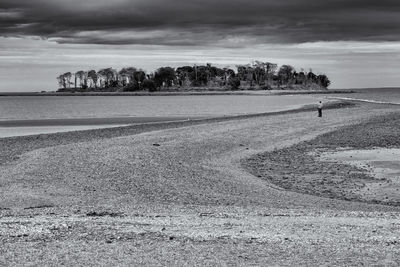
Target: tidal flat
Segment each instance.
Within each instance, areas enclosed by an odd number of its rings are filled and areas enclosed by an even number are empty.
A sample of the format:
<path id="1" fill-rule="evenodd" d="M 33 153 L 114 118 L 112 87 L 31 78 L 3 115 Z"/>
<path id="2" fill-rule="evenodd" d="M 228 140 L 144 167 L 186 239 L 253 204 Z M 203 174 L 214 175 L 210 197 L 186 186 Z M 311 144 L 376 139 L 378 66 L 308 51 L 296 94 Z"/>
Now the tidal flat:
<path id="1" fill-rule="evenodd" d="M 287 176 L 300 186 L 298 173 L 303 159 L 312 156 L 299 146 L 312 145 L 315 152 L 329 145 L 347 147 L 367 146 L 397 147 L 397 130 L 399 110 L 397 106 L 362 103 L 347 104 L 325 109 L 323 118 L 317 118 L 315 109 L 305 109 L 289 112 L 241 116 L 230 118 L 123 127 L 118 128 L 0 139 L 2 150 L 0 182 L 0 263 L 7 265 L 172 265 L 391 265 L 396 266 L 400 257 L 400 207 L 392 203 L 372 202 L 326 194 L 317 186 L 318 193 L 286 187 Z M 290 159 L 279 161 L 288 163 L 279 168 L 265 160 L 266 153 L 286 154 Z M 319 168 L 315 168 L 313 179 L 325 181 L 334 176 Z M 280 157 L 270 157 L 278 161 Z"/>

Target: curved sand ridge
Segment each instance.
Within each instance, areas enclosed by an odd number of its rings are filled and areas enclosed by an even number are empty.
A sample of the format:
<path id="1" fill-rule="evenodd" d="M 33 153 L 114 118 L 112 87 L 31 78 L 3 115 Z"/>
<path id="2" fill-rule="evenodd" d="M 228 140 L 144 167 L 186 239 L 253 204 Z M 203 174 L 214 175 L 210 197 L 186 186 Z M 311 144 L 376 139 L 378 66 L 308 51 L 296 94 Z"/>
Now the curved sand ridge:
<path id="1" fill-rule="evenodd" d="M 374 263 L 395 262 L 400 255 L 396 241 L 400 237 L 399 208 L 323 198 L 284 190 L 246 172 L 241 166 L 241 161 L 255 154 L 285 147 L 307 140 L 345 125 L 356 123 L 375 115 L 395 111 L 390 107 L 363 105 L 355 108 L 346 108 L 327 111 L 322 119 L 317 118 L 315 112 L 303 112 L 265 117 L 252 117 L 141 133 L 134 135 L 72 143 L 33 150 L 2 166 L 0 177 L 1 213 L 7 216 L 0 219 L 1 262 L 33 263 L 50 262 L 56 257 L 61 263 L 76 264 L 180 264 L 233 264 L 246 265 L 255 264 L 302 265 Z"/>
<path id="2" fill-rule="evenodd" d="M 256 155 L 244 161 L 244 165 L 254 174 L 288 190 L 317 196 L 354 201 L 400 206 L 399 186 L 398 177 L 399 171 L 392 167 L 398 165 L 398 149 L 400 145 L 398 134 L 400 127 L 398 113 L 375 118 L 363 123 L 346 127 L 321 135 L 310 141 L 299 143 L 291 147 L 267 152 Z M 384 175 L 390 173 L 392 177 Z"/>

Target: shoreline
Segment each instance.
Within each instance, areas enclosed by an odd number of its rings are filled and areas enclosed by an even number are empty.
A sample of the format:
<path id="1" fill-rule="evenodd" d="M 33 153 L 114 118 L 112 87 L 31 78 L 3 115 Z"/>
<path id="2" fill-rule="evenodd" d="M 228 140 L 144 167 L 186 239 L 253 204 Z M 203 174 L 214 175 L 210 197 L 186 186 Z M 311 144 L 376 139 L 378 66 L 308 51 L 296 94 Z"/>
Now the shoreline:
<path id="1" fill-rule="evenodd" d="M 191 116 L 187 117 L 177 116 L 172 117 L 121 117 L 99 118 L 83 118 L 61 119 L 22 120 L 12 120 L 0 121 L 0 139 L 5 138 L 23 136 L 30 136 L 46 134 L 52 134 L 70 132 L 112 128 L 121 127 L 126 127 L 132 125 L 159 123 L 179 122 L 206 118 L 202 116 Z"/>
<path id="2" fill-rule="evenodd" d="M 27 120 L 23 119 L 15 120 L 0 120 L 0 127 L 29 127 L 52 126 L 91 126 L 114 125 L 120 125 L 137 124 L 150 123 L 163 122 L 180 121 L 205 118 L 202 116 L 173 116 L 165 117 L 161 116 L 145 117 L 135 117 L 128 116 L 124 117 L 115 117 L 93 118 L 77 118 L 43 119 L 38 120 L 38 119 Z"/>
<path id="3" fill-rule="evenodd" d="M 98 139 L 119 137 L 154 131 L 211 123 L 251 118 L 265 117 L 311 111 L 315 110 L 315 105 L 306 105 L 300 108 L 282 111 L 253 114 L 227 116 L 223 117 L 200 118 L 188 120 L 168 122 L 154 122 L 104 128 L 61 132 L 19 136 L 0 137 L 0 150 L 4 152 L 0 156 L 0 168 L 2 163 L 9 162 L 13 159 L 17 159 L 21 153 L 25 153 L 35 149 L 51 146 L 68 144 L 78 142 L 85 142 Z M 340 108 L 348 108 L 356 105 L 348 101 L 337 101 L 326 104 L 325 110 Z"/>
<path id="4" fill-rule="evenodd" d="M 377 104 L 397 105 L 400 105 L 400 103 L 398 102 L 381 101 L 377 100 L 365 99 L 354 98 L 342 97 L 328 97 L 328 99 L 342 100 L 346 101 L 361 102 Z"/>
<path id="5" fill-rule="evenodd" d="M 48 97 L 38 98 L 34 97 L 10 99 L 9 104 L 7 98 L 3 98 L 4 106 L 2 105 L 3 114 L 0 120 L 0 137 L 36 134 L 41 134 L 40 130 L 42 126 L 43 133 L 60 132 L 70 131 L 94 128 L 106 128 L 110 126 L 121 126 L 157 122 L 192 120 L 207 118 L 226 117 L 250 114 L 277 112 L 300 108 L 307 105 L 311 105 L 323 96 L 251 96 L 216 96 L 216 98 L 209 96 L 164 97 L 158 98 L 148 97 L 129 98 L 119 97 L 111 99 L 94 96 L 90 99 L 66 98 L 56 98 Z M 27 104 L 25 109 L 17 110 L 17 106 Z M 333 100 L 326 100 L 326 102 L 338 102 Z M 96 104 L 98 100 L 102 105 Z M 50 105 L 48 109 L 46 104 Z"/>

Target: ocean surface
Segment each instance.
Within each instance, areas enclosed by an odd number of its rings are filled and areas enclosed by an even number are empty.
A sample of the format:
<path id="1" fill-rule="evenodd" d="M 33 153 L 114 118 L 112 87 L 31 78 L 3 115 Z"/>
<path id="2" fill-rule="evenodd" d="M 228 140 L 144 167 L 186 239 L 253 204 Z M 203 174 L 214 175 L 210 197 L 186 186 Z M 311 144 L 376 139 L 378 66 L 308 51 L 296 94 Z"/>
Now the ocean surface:
<path id="1" fill-rule="evenodd" d="M 308 104 L 313 104 L 317 102 L 317 97 L 308 95 L 283 96 L 249 95 L 187 95 L 183 96 L 14 96 L 0 97 L 0 137 L 15 136 L 88 129 L 127 125 L 137 123 L 142 123 L 183 120 L 200 118 L 226 116 L 259 113 L 280 111 L 298 108 Z"/>
<path id="2" fill-rule="evenodd" d="M 300 106 L 316 101 L 314 97 L 305 95 L 287 96 L 233 95 L 187 95 L 185 96 L 37 96 L 15 97 L 0 97 L 0 120 L 19 120 L 52 119 L 91 118 L 136 117 L 211 116 L 231 115 L 240 114 L 257 113 L 280 110 L 295 106 Z"/>

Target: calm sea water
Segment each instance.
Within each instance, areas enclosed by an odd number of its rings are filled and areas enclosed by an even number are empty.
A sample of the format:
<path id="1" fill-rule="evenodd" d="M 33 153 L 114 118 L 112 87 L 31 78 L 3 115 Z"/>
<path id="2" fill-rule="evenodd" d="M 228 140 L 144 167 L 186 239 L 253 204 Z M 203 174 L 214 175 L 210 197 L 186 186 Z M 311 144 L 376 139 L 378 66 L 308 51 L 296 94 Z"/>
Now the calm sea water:
<path id="1" fill-rule="evenodd" d="M 186 96 L 93 96 L 54 96 L 32 97 L 0 97 L 0 120 L 21 120 L 50 119 L 91 118 L 106 118 L 130 116 L 136 117 L 179 116 L 217 116 L 266 112 L 271 111 L 284 110 L 289 108 L 296 107 L 315 102 L 315 98 L 311 96 L 258 96 L 212 95 L 192 96 Z"/>
<path id="2" fill-rule="evenodd" d="M 180 120 L 190 118 L 223 116 L 280 111 L 297 108 L 307 104 L 316 103 L 317 100 L 315 96 L 300 95 L 292 96 L 238 95 L 202 95 L 198 96 L 189 95 L 185 96 L 53 96 L 0 97 L 0 137 L 44 133 L 87 129 L 127 124 L 131 118 L 142 122 L 158 120 Z"/>

